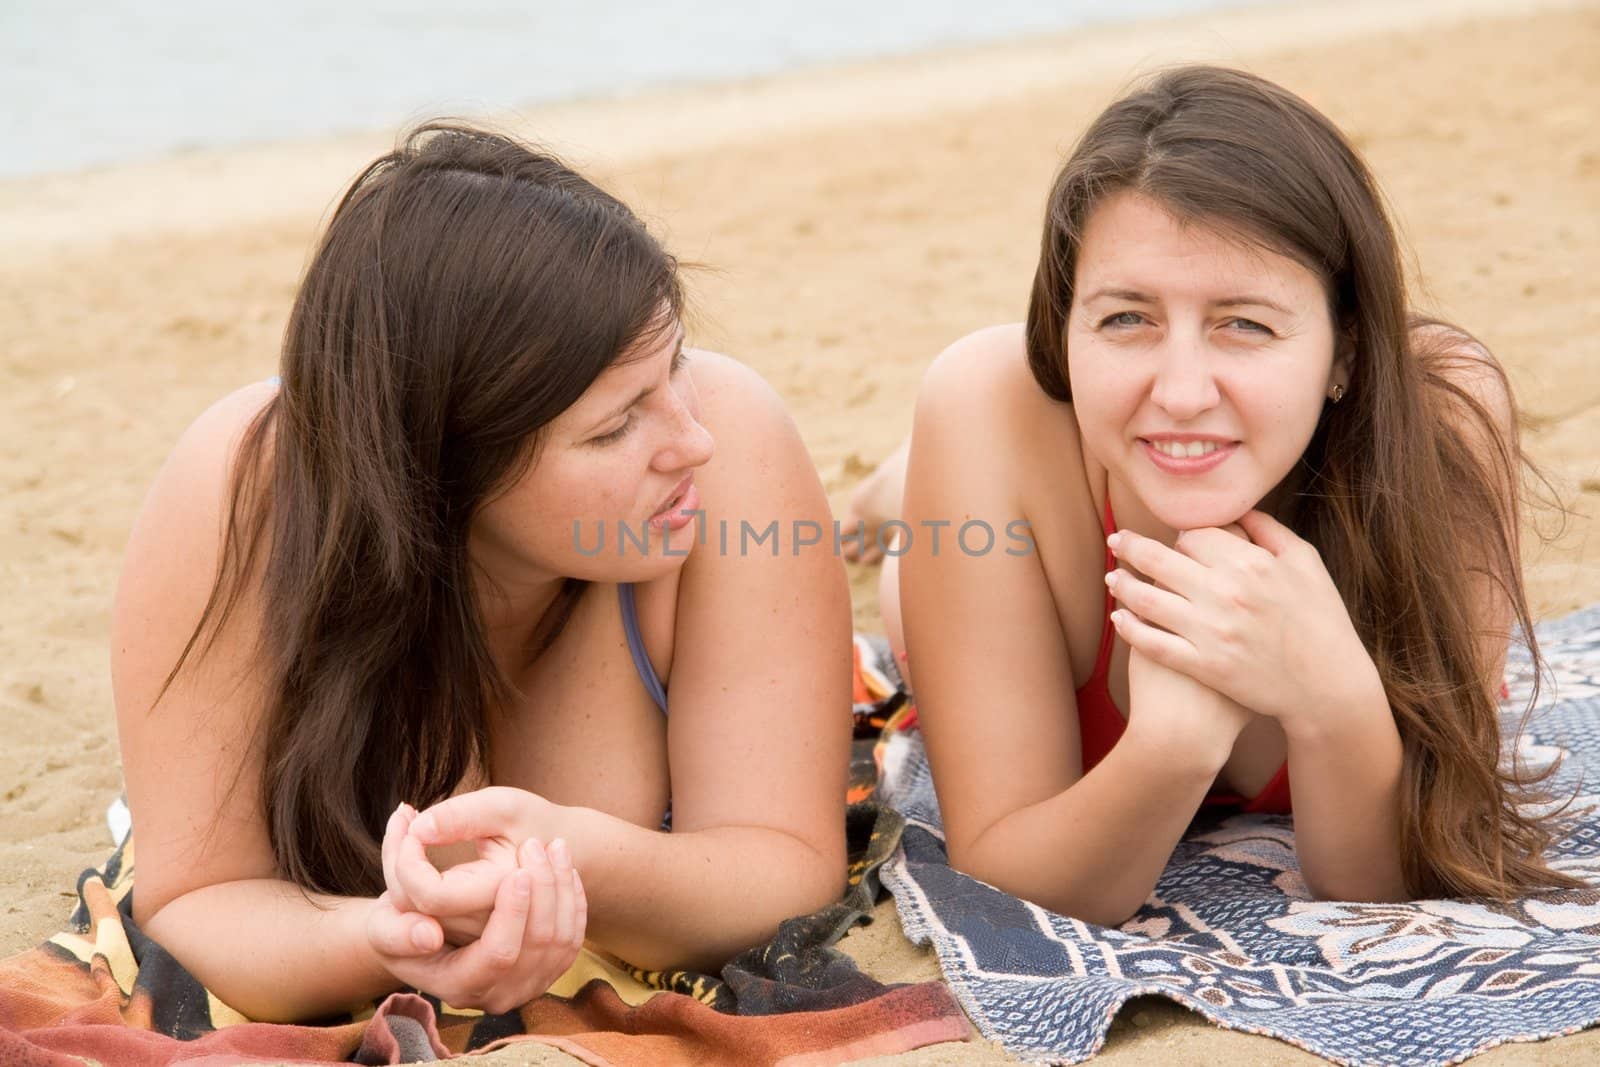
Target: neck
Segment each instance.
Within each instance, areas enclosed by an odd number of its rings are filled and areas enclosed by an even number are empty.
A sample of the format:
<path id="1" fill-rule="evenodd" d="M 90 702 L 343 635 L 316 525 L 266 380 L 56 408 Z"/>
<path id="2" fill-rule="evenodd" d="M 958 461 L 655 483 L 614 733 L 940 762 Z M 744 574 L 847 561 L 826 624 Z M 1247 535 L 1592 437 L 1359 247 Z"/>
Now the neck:
<path id="1" fill-rule="evenodd" d="M 515 677 L 538 653 L 550 620 L 548 615 L 565 585 L 565 578 L 543 574 L 512 575 L 479 565 L 475 567 L 478 580 L 478 600 L 486 640 L 494 660 L 508 676 Z"/>

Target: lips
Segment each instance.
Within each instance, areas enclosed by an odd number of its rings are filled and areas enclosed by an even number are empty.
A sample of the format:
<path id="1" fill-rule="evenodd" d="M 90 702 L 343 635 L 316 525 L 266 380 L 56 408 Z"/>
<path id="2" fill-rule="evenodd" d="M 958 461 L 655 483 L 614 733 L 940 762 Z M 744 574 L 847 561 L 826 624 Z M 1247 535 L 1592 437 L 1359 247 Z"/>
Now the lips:
<path id="1" fill-rule="evenodd" d="M 1215 451 L 1220 445 L 1215 441 L 1154 441 L 1150 444 L 1158 451 L 1172 458 L 1197 458 Z"/>
<path id="2" fill-rule="evenodd" d="M 691 474 L 683 479 L 659 509 L 649 519 L 649 525 L 657 529 L 676 530 L 686 526 L 694 517 L 693 512 L 699 509 L 699 496 Z"/>
<path id="3" fill-rule="evenodd" d="M 1209 472 L 1227 460 L 1238 447 L 1238 441 L 1214 435 L 1184 435 L 1163 433 L 1138 438 L 1139 444 L 1152 464 L 1165 473 L 1177 475 L 1196 475 Z"/>
<path id="4" fill-rule="evenodd" d="M 673 507 L 678 504 L 692 486 L 693 478 L 692 474 L 682 479 L 652 515 L 651 518 L 658 518 L 670 512 Z"/>

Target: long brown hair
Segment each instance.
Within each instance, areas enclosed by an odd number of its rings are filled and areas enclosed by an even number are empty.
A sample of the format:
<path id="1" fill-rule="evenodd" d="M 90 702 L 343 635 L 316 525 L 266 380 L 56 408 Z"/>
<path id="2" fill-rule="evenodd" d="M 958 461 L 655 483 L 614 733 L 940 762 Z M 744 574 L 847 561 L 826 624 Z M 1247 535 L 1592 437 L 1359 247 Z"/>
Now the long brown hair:
<path id="1" fill-rule="evenodd" d="M 1463 352 L 1505 384 L 1504 374 L 1486 351 L 1457 329 L 1413 316 L 1408 308 L 1399 248 L 1375 181 L 1355 151 L 1327 119 L 1299 98 L 1255 75 L 1193 65 L 1160 73 L 1112 105 L 1093 123 L 1059 172 L 1051 193 L 1026 326 L 1027 353 L 1033 375 L 1048 396 L 1070 401 L 1066 336 L 1078 250 L 1086 220 L 1108 194 L 1129 189 L 1150 197 L 1177 217 L 1233 232 L 1302 263 L 1326 281 L 1337 342 L 1351 354 L 1348 395 L 1326 409 L 1298 472 L 1304 484 L 1289 504 L 1288 525 L 1319 550 L 1384 683 L 1404 747 L 1400 812 L 1405 882 L 1413 895 L 1507 895 L 1537 887 L 1582 885 L 1546 867 L 1542 857 L 1554 834 L 1551 822 L 1526 807 L 1543 779 L 1503 765 L 1498 711 L 1473 615 L 1475 575 L 1487 574 L 1504 589 L 1539 666 L 1518 556 L 1520 444 L 1458 379 Z"/>
<path id="2" fill-rule="evenodd" d="M 460 124 L 422 125 L 358 176 L 334 212 L 295 298 L 282 352 L 279 391 L 250 425 L 236 462 L 221 562 L 208 604 L 167 684 L 207 633 L 214 637 L 254 573 L 261 574 L 262 618 L 259 658 L 270 698 L 255 745 L 262 763 L 261 800 L 279 873 L 307 889 L 366 896 L 382 890 L 378 845 L 388 815 L 402 799 L 422 806 L 448 795 L 471 769 L 487 766 L 488 713 L 513 692 L 488 651 L 476 594 L 482 580 L 468 560 L 468 527 L 480 506 L 534 463 L 541 430 L 617 359 L 682 311 L 677 266 L 627 207 L 554 158 L 503 136 Z M 539 628 L 547 644 L 569 613 L 583 584 L 569 580 Z"/>

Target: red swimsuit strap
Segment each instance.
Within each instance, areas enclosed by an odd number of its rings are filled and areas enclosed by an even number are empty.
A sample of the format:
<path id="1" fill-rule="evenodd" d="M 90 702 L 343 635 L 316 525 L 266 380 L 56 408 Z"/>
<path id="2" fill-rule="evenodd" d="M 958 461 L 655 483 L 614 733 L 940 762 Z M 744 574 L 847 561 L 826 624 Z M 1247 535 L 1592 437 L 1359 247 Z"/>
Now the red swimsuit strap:
<path id="1" fill-rule="evenodd" d="M 1097 661 L 1092 676 L 1077 693 L 1080 719 L 1086 742 L 1092 736 L 1098 739 L 1090 744 L 1099 745 L 1093 758 L 1085 760 L 1085 770 L 1103 757 L 1125 730 L 1125 721 L 1112 700 L 1109 689 L 1110 662 L 1116 634 L 1109 617 L 1115 606 L 1115 600 L 1108 589 L 1106 595 L 1106 617 Z M 1246 798 L 1222 792 L 1211 792 L 1204 803 L 1210 805 L 1238 805 L 1245 812 L 1287 813 L 1293 810 L 1286 763 L 1256 797 Z M 1117 528 L 1110 501 L 1108 484 L 1104 520 L 1107 537 Z M 1117 560 L 1108 545 L 1106 552 L 1106 573 L 1116 569 Z"/>
<path id="2" fill-rule="evenodd" d="M 1095 666 L 1090 678 L 1083 688 L 1087 690 L 1105 681 L 1108 675 L 1115 636 L 1114 628 L 1109 618 L 1115 607 L 1115 600 L 1108 587 L 1105 597 L 1105 619 Z M 1116 528 L 1115 519 L 1112 511 L 1108 483 L 1104 511 L 1104 534 L 1107 538 Z M 1117 561 L 1108 544 L 1105 549 L 1105 572 L 1109 574 L 1117 568 Z"/>

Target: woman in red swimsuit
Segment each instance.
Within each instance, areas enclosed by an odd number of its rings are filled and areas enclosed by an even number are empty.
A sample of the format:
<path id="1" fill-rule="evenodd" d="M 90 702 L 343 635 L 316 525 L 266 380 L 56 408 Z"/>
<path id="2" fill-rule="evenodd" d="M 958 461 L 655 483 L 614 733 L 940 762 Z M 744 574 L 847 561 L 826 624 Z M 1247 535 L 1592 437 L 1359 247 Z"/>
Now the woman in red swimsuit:
<path id="1" fill-rule="evenodd" d="M 1551 831 L 1513 803 L 1522 784 L 1500 768 L 1496 690 L 1512 620 L 1529 623 L 1518 565 L 1514 408 L 1499 365 L 1463 332 L 1410 315 L 1395 237 L 1367 168 L 1326 118 L 1282 88 L 1238 72 L 1196 66 L 1162 74 L 1109 108 L 1090 128 L 1054 182 L 1026 324 L 985 329 L 952 345 L 925 374 L 904 469 L 890 462 L 858 498 L 856 510 L 898 513 L 906 532 L 885 568 L 882 607 L 897 646 L 907 649 L 953 865 L 1012 893 L 1087 921 L 1121 923 L 1146 899 L 1178 838 L 1203 803 L 1288 813 L 1292 781 L 1298 861 L 1317 896 L 1382 901 L 1434 894 L 1500 894 L 1565 882 L 1539 859 Z M 1027 551 L 985 537 L 1021 519 L 1033 537 Z"/>

